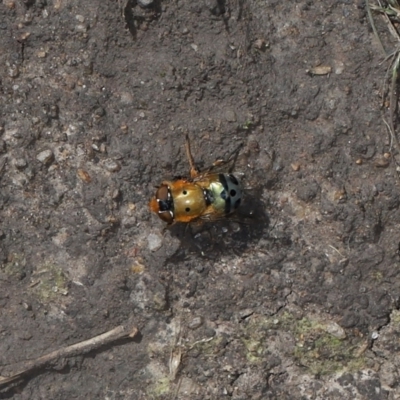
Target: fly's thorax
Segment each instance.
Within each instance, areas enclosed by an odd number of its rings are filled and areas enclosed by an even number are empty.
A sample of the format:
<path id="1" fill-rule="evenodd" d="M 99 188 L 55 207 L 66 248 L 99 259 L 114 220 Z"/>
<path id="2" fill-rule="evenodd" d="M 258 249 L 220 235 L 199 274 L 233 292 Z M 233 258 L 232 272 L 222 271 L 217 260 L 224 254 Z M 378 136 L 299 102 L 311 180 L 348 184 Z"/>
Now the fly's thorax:
<path id="1" fill-rule="evenodd" d="M 185 184 L 177 183 L 172 183 L 170 188 L 173 200 L 176 220 L 179 221 L 186 222 L 199 217 L 203 214 L 207 207 L 206 201 L 203 188 L 197 184 L 185 181 Z"/>

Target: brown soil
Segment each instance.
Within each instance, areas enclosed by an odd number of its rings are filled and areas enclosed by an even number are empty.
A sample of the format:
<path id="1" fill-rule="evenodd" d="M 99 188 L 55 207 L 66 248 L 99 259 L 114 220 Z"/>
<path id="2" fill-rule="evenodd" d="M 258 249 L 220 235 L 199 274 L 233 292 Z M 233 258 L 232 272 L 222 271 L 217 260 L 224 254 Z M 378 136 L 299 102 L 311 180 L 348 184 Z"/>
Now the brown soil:
<path id="1" fill-rule="evenodd" d="M 90 338 L 121 325 L 134 323 L 141 332 L 134 340 L 124 340 L 34 371 L 21 381 L 0 388 L 0 398 L 41 399 L 399 399 L 400 271 L 400 186 L 394 158 L 397 153 L 383 120 L 382 89 L 386 68 L 369 26 L 363 1 L 155 0 L 148 9 L 133 1 L 3 0 L 0 9 L 0 376 L 9 376 L 28 360 Z M 189 174 L 183 145 L 186 132 L 190 134 L 195 160 L 203 167 L 228 154 L 241 142 L 245 145 L 235 167 L 247 193 L 241 211 L 235 218 L 210 224 L 165 228 L 163 222 L 149 212 L 148 203 L 156 185 L 164 179 Z"/>

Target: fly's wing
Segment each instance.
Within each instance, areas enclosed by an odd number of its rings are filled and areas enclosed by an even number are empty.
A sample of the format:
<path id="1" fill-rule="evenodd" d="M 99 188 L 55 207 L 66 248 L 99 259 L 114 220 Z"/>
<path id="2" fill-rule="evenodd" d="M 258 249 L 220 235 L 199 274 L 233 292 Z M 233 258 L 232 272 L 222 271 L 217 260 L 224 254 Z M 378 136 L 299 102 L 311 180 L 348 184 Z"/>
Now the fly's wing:
<path id="1" fill-rule="evenodd" d="M 193 181 L 201 180 L 205 178 L 210 175 L 221 173 L 231 173 L 233 170 L 240 152 L 243 146 L 243 142 L 225 159 L 220 159 L 216 160 L 213 164 L 206 168 L 201 171 L 195 168 L 194 164 L 193 159 L 190 153 L 190 147 L 189 150 L 188 157 L 191 170 L 190 170 Z"/>
<path id="2" fill-rule="evenodd" d="M 226 216 L 224 213 L 222 214 L 218 212 L 211 206 L 209 206 L 203 213 L 199 218 L 200 219 L 204 221 L 214 221 L 221 220 L 226 218 Z"/>
<path id="3" fill-rule="evenodd" d="M 203 171 L 198 173 L 199 177 L 200 175 L 206 176 L 210 174 L 217 174 L 222 172 L 227 173 L 231 173 L 234 168 L 241 149 L 243 146 L 243 142 L 225 159 L 219 159 L 213 162 L 214 163 Z"/>

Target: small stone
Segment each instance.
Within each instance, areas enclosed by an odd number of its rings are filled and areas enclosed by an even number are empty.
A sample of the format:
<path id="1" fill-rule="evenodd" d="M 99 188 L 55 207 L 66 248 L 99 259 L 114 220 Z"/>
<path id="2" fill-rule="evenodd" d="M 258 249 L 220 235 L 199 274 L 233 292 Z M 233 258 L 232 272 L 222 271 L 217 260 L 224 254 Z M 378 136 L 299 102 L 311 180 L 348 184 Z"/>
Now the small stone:
<path id="1" fill-rule="evenodd" d="M 267 48 L 267 45 L 264 39 L 257 39 L 254 43 L 254 47 L 259 50 L 263 51 L 264 50 Z"/>
<path id="2" fill-rule="evenodd" d="M 322 65 L 314 67 L 307 71 L 310 75 L 327 75 L 331 73 L 332 71 L 332 67 L 327 65 Z"/>
<path id="3" fill-rule="evenodd" d="M 159 311 L 163 311 L 167 309 L 166 291 L 164 286 L 162 284 L 158 283 L 159 284 L 156 284 L 153 290 L 152 303 L 151 305 L 154 310 Z"/>
<path id="4" fill-rule="evenodd" d="M 120 197 L 121 193 L 119 189 L 114 189 L 111 195 L 111 196 L 113 200 L 117 200 Z"/>
<path id="5" fill-rule="evenodd" d="M 188 328 L 194 330 L 198 328 L 202 325 L 203 321 L 202 317 L 198 316 L 199 317 L 194 317 L 188 324 Z"/>
<path id="6" fill-rule="evenodd" d="M 75 18 L 78 22 L 83 23 L 85 21 L 85 17 L 82 15 L 76 15 Z"/>
<path id="7" fill-rule="evenodd" d="M 340 62 L 336 65 L 335 70 L 335 74 L 339 75 L 343 73 L 344 71 L 344 63 L 342 62 Z"/>
<path id="8" fill-rule="evenodd" d="M 90 183 L 91 181 L 92 180 L 90 175 L 86 170 L 82 169 L 77 169 L 77 175 L 82 181 L 86 183 Z"/>
<path id="9" fill-rule="evenodd" d="M 85 33 L 87 30 L 87 26 L 83 24 L 79 24 L 75 26 L 75 30 L 76 32 Z"/>
<path id="10" fill-rule="evenodd" d="M 374 340 L 378 339 L 379 335 L 379 332 L 378 331 L 374 331 L 370 334 L 372 335 L 370 336 L 372 340 Z"/>
<path id="11" fill-rule="evenodd" d="M 29 36 L 32 34 L 29 32 L 25 32 L 21 34 L 19 38 L 19 41 L 24 41 L 29 38 Z"/>
<path id="12" fill-rule="evenodd" d="M 8 74 L 11 78 L 15 78 L 19 76 L 19 70 L 18 66 L 14 65 L 12 65 L 8 70 Z"/>
<path id="13" fill-rule="evenodd" d="M 138 2 L 139 6 L 144 7 L 148 7 L 152 5 L 153 4 L 153 0 L 137 0 L 137 4 Z"/>
<path id="14" fill-rule="evenodd" d="M 133 104 L 134 99 L 133 98 L 132 94 L 129 92 L 122 92 L 120 96 L 120 100 L 122 104 L 129 105 Z"/>
<path id="15" fill-rule="evenodd" d="M 125 216 L 127 217 L 123 217 L 121 221 L 121 225 L 125 228 L 128 229 L 135 227 L 137 223 L 137 220 L 135 216 Z"/>
<path id="16" fill-rule="evenodd" d="M 49 164 L 53 161 L 54 157 L 53 152 L 50 150 L 45 150 L 41 152 L 36 156 L 36 157 L 38 161 L 45 165 Z"/>
<path id="17" fill-rule="evenodd" d="M 106 112 L 104 108 L 102 107 L 98 107 L 94 112 L 94 114 L 95 116 L 100 118 L 106 115 Z"/>
<path id="18" fill-rule="evenodd" d="M 237 118 L 235 112 L 231 110 L 229 110 L 225 112 L 225 117 L 228 122 L 236 122 Z"/>
<path id="19" fill-rule="evenodd" d="M 305 202 L 311 202 L 318 194 L 320 190 L 320 188 L 318 184 L 314 181 L 315 182 L 310 182 L 302 185 L 297 191 L 297 197 L 301 200 Z"/>
<path id="20" fill-rule="evenodd" d="M 22 169 L 26 167 L 27 165 L 27 161 L 23 158 L 18 158 L 14 160 L 14 166 L 18 169 Z"/>
<path id="21" fill-rule="evenodd" d="M 11 0 L 8 0 L 4 2 L 5 6 L 10 9 L 14 9 L 15 7 L 15 1 Z"/>
<path id="22" fill-rule="evenodd" d="M 388 167 L 390 163 L 390 159 L 387 158 L 383 156 L 383 157 L 378 158 L 374 163 L 376 167 L 381 168 L 386 168 Z"/>
<path id="23" fill-rule="evenodd" d="M 299 171 L 300 169 L 300 164 L 296 162 L 297 163 L 292 163 L 291 166 L 294 172 L 295 171 Z"/>
<path id="24" fill-rule="evenodd" d="M 155 251 L 161 248 L 162 244 L 162 237 L 159 235 L 154 233 L 150 233 L 147 238 L 149 250 L 151 251 Z"/>
<path id="25" fill-rule="evenodd" d="M 118 172 L 121 168 L 120 164 L 117 161 L 109 159 L 104 162 L 104 166 L 107 171 L 112 172 Z"/>
<path id="26" fill-rule="evenodd" d="M 346 334 L 344 329 L 339 325 L 335 322 L 329 322 L 323 329 L 328 333 L 338 339 L 342 340 L 346 338 Z"/>

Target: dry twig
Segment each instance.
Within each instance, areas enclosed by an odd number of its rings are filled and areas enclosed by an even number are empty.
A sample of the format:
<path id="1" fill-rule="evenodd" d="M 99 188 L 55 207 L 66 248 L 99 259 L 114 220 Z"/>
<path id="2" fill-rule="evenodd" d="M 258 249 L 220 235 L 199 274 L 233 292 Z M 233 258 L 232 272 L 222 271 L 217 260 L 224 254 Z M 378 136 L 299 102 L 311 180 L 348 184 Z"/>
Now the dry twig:
<path id="1" fill-rule="evenodd" d="M 31 361 L 26 362 L 21 370 L 8 377 L 0 376 L 0 387 L 1 387 L 20 379 L 33 372 L 45 367 L 54 362 L 60 359 L 85 354 L 106 344 L 125 338 L 134 338 L 138 332 L 138 328 L 134 327 L 119 326 L 107 332 L 82 342 L 56 350 L 50 353 Z"/>

